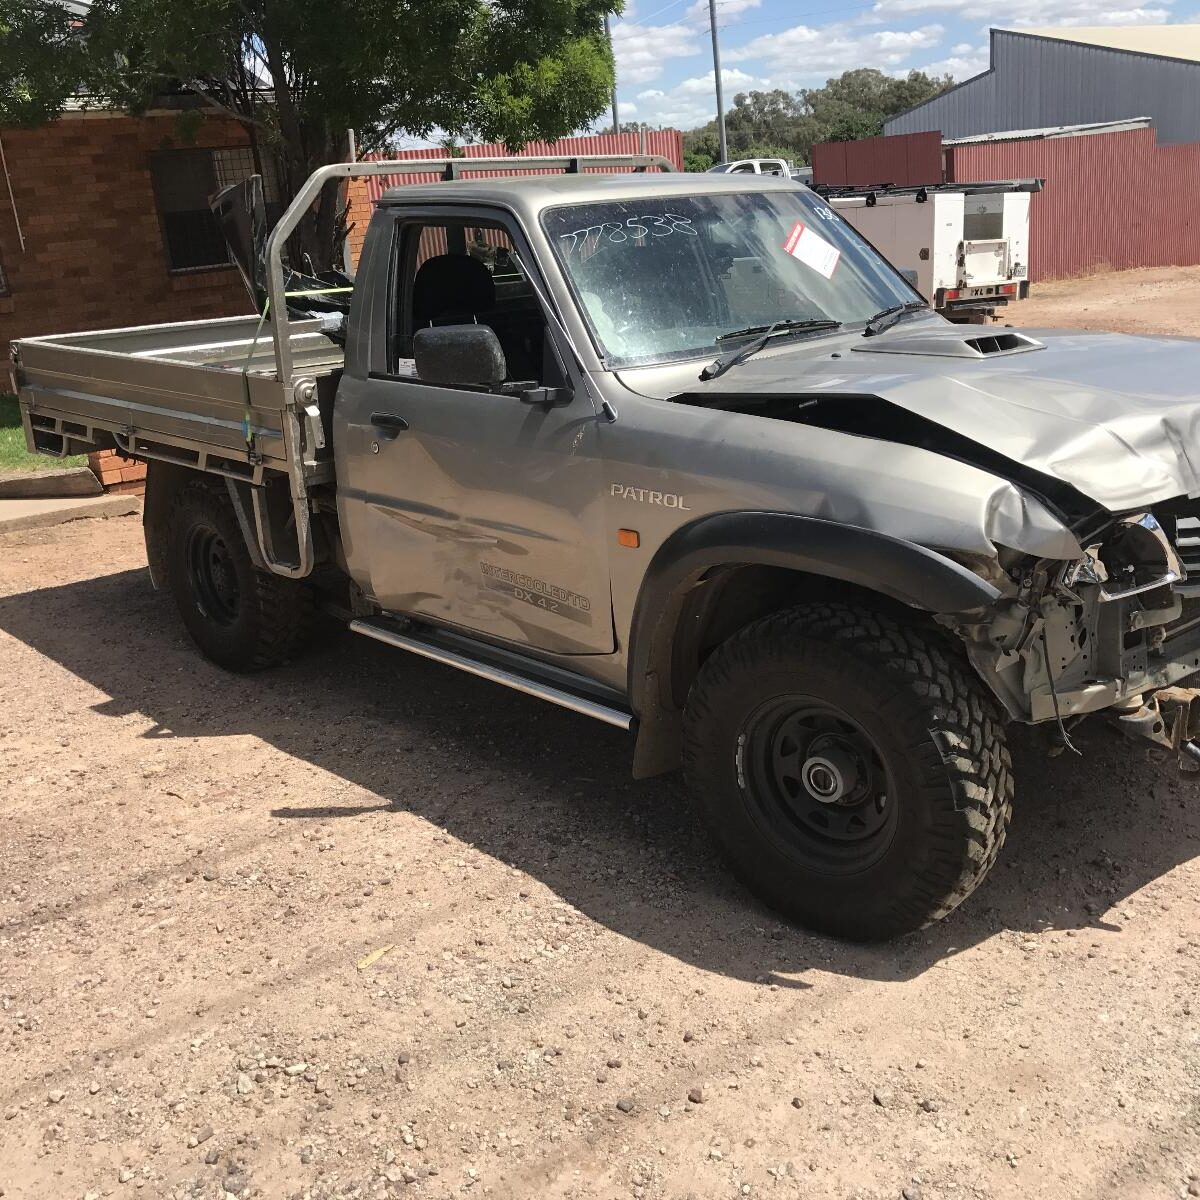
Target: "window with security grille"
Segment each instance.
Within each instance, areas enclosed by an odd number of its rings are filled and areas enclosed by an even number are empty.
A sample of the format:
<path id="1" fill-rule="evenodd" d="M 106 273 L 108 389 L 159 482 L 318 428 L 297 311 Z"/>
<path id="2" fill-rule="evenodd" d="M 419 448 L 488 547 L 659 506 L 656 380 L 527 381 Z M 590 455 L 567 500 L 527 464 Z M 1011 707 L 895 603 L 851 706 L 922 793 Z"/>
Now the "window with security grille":
<path id="1" fill-rule="evenodd" d="M 210 197 L 224 187 L 241 182 L 256 172 L 253 153 L 249 147 L 166 151 L 152 156 L 151 169 L 169 267 L 173 272 L 227 266 L 232 261 L 217 222 L 209 208 Z M 263 161 L 263 187 L 268 226 L 273 225 L 282 212 L 277 173 L 271 161 Z"/>
<path id="2" fill-rule="evenodd" d="M 6 298 L 11 295 L 11 291 L 7 275 L 5 271 L 2 259 L 0 259 L 0 298 Z"/>

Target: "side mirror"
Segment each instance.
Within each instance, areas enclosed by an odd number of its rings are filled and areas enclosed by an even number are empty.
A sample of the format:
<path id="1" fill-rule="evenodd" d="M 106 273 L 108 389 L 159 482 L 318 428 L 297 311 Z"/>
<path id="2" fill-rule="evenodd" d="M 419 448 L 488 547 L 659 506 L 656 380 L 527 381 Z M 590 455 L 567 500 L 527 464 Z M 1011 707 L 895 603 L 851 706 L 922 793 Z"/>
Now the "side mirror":
<path id="1" fill-rule="evenodd" d="M 504 381 L 507 368 L 504 354 L 495 332 L 486 325 L 467 324 L 422 328 L 416 331 L 413 340 L 414 365 L 419 379 L 426 382 L 447 385 L 480 386 L 495 390 Z"/>
<path id="2" fill-rule="evenodd" d="M 916 268 L 902 268 L 898 271 L 904 279 L 915 289 L 918 289 L 918 274 Z"/>

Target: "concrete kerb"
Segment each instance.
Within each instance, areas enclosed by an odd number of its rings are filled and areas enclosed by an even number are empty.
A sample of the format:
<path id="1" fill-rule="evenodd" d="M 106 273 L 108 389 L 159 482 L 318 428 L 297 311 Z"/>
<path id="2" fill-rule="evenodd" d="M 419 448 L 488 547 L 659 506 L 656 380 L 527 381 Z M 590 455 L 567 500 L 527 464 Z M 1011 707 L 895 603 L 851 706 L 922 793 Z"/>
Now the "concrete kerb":
<path id="1" fill-rule="evenodd" d="M 0 534 L 21 530 L 50 527 L 74 520 L 93 517 L 107 517 L 127 515 L 140 511 L 141 504 L 139 496 L 117 494 L 85 497 L 17 499 L 0 499 Z"/>

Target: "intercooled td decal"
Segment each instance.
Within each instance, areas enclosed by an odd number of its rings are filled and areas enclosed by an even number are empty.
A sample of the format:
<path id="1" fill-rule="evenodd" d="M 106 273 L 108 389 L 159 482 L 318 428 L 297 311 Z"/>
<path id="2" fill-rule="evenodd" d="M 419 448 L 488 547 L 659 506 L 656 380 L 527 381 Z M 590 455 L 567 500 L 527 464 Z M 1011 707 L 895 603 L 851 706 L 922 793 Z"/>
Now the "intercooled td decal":
<path id="1" fill-rule="evenodd" d="M 686 511 L 691 511 L 690 506 L 685 505 L 682 495 L 611 483 L 610 488 L 610 496 L 617 498 Z"/>
<path id="2" fill-rule="evenodd" d="M 540 579 L 485 562 L 480 562 L 480 569 L 489 587 L 501 591 L 519 601 L 558 615 L 578 623 L 591 624 L 590 602 L 586 597 Z"/>

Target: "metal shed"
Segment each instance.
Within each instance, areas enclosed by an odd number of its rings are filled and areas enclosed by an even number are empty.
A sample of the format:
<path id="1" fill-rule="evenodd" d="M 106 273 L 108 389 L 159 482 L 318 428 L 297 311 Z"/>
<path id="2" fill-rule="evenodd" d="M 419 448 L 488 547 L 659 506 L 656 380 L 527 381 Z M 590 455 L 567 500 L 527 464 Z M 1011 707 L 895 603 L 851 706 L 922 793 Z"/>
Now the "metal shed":
<path id="1" fill-rule="evenodd" d="M 1011 129 L 1016 130 L 1151 118 L 1161 144 L 1200 142 L 1200 25 L 1150 26 L 1013 30 L 991 29 L 990 69 L 884 123 L 888 135 L 940 131 L 947 140 Z"/>

